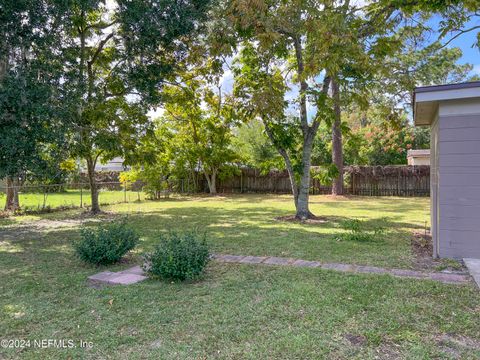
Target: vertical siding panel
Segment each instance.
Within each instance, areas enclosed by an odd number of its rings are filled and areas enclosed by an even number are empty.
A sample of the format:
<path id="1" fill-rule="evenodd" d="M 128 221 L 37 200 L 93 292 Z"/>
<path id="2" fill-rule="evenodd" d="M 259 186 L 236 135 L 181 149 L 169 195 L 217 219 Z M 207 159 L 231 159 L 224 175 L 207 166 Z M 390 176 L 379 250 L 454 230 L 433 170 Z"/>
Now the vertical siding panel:
<path id="1" fill-rule="evenodd" d="M 480 114 L 469 114 L 471 115 L 445 116 L 440 116 L 435 132 L 439 133 L 432 146 L 436 146 L 436 160 L 432 165 L 432 172 L 438 173 L 438 195 L 435 200 L 438 210 L 436 214 L 436 224 L 439 252 L 440 256 L 451 257 L 480 257 L 480 223 L 475 216 L 461 216 L 472 211 L 471 207 L 480 197 L 480 175 L 477 170 L 480 165 L 480 150 L 477 146 L 480 142 Z M 458 218 L 452 217 L 452 215 L 459 216 Z M 432 190 L 434 185 L 432 181 Z"/>

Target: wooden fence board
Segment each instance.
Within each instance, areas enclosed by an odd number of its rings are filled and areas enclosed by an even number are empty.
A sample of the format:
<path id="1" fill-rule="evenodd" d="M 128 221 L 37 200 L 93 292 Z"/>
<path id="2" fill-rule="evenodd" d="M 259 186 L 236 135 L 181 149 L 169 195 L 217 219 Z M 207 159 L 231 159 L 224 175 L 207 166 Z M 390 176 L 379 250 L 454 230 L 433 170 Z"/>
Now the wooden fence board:
<path id="1" fill-rule="evenodd" d="M 396 166 L 382 167 L 357 166 L 345 168 L 345 193 L 350 195 L 373 196 L 430 196 L 430 177 L 429 166 Z M 242 169 L 240 174 L 224 179 L 218 179 L 217 190 L 222 193 L 246 193 L 250 192 L 267 193 L 291 193 L 291 187 L 287 171 L 276 171 L 265 174 L 261 174 L 259 170 L 253 169 Z M 320 183 L 318 179 L 311 179 L 311 194 L 331 194 L 331 187 Z M 202 179 L 199 186 L 202 191 L 208 192 L 206 181 Z"/>

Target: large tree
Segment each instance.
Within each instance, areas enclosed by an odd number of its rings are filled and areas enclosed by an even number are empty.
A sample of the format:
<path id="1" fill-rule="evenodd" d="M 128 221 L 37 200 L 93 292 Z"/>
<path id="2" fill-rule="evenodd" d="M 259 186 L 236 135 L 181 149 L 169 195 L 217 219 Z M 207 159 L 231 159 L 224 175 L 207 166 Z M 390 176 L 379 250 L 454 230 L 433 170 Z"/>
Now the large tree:
<path id="1" fill-rule="evenodd" d="M 64 129 L 60 120 L 61 107 L 58 90 L 61 80 L 60 62 L 55 46 L 59 41 L 57 29 L 60 23 L 62 8 L 59 2 L 44 0 L 6 1 L 0 4 L 0 124 L 1 131 L 0 142 L 0 178 L 6 177 L 7 188 L 6 211 L 19 209 L 18 188 L 28 175 L 42 173 L 53 155 L 62 153 L 62 146 Z"/>
<path id="2" fill-rule="evenodd" d="M 176 154 L 173 160 L 185 158 L 199 170 L 203 173 L 207 182 L 210 194 L 217 194 L 217 179 L 221 171 L 237 160 L 237 156 L 232 147 L 233 127 L 238 123 L 231 96 L 225 94 L 218 82 L 214 85 L 191 73 L 184 76 L 181 84 L 167 87 L 164 91 L 165 101 L 165 114 L 162 120 L 173 132 L 170 148 L 172 147 L 171 153 Z"/>
<path id="3" fill-rule="evenodd" d="M 347 124 L 347 115 L 361 118 L 360 127 L 370 126 L 381 139 L 381 134 L 387 134 L 392 130 L 400 133 L 412 131 L 405 119 L 411 107 L 413 90 L 416 86 L 436 85 L 471 80 L 469 74 L 474 66 L 467 64 L 459 64 L 458 60 L 463 56 L 460 48 L 446 48 L 438 41 L 431 42 L 429 34 L 424 25 L 420 24 L 397 29 L 397 37 L 401 40 L 402 48 L 392 56 L 387 56 L 379 67 L 374 81 L 368 83 L 368 91 L 361 91 L 366 102 L 361 106 L 350 98 L 351 90 L 347 87 L 340 88 L 335 98 L 336 114 L 332 137 L 332 161 L 340 171 L 339 176 L 334 183 L 332 193 L 338 194 L 344 182 L 341 177 L 344 151 L 341 128 L 352 127 L 353 132 L 347 134 L 351 140 L 355 137 L 362 137 L 372 131 L 363 131 L 355 128 L 356 124 Z M 367 157 L 370 164 L 386 165 L 390 159 L 394 159 L 392 163 L 399 164 L 406 162 L 406 148 L 401 152 L 395 152 L 393 158 L 386 150 L 384 154 L 376 154 L 373 146 Z M 376 118 L 371 117 L 372 112 L 378 114 Z M 404 143 L 398 143 L 397 147 L 401 147 Z"/>
<path id="4" fill-rule="evenodd" d="M 99 159 L 107 160 L 115 156 L 129 157 L 139 143 L 139 139 L 150 132 L 151 123 L 146 115 L 148 110 L 161 104 L 161 90 L 164 83 L 175 81 L 176 66 L 188 56 L 188 40 L 198 31 L 208 8 L 208 1 L 190 0 L 175 2 L 164 0 L 149 1 L 133 0 L 117 0 L 111 8 L 101 0 L 77 0 L 71 2 L 66 19 L 69 28 L 64 32 L 63 50 L 65 56 L 64 77 L 66 81 L 64 87 L 68 110 L 68 119 L 72 128 L 71 145 L 72 154 L 82 158 L 86 161 L 92 201 L 91 211 L 95 213 L 100 211 L 95 173 L 95 165 Z"/>
<path id="5" fill-rule="evenodd" d="M 364 88 L 376 73 L 378 63 L 387 55 L 394 52 L 400 46 L 392 31 L 398 24 L 398 17 L 394 16 L 395 8 L 380 11 L 374 6 L 358 6 L 348 1 L 297 1 L 237 0 L 232 2 L 229 14 L 240 35 L 249 41 L 241 51 L 236 72 L 236 92 L 250 114 L 261 119 L 269 136 L 284 160 L 291 179 L 297 218 L 305 219 L 313 216 L 308 206 L 310 179 L 311 156 L 314 141 L 322 121 L 339 126 L 338 89 L 346 86 L 355 98 L 358 87 L 351 84 L 362 84 Z M 293 106 L 298 115 L 293 118 L 285 115 L 293 107 L 285 102 L 285 94 L 288 88 L 297 92 L 298 96 L 293 100 Z M 341 134 L 335 129 L 336 137 Z"/>

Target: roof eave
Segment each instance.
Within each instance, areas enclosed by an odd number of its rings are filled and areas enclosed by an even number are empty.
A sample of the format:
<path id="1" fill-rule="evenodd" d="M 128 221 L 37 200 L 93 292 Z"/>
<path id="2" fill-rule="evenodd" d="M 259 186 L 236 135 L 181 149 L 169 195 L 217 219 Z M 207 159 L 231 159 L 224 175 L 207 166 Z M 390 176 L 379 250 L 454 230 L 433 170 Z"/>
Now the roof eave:
<path id="1" fill-rule="evenodd" d="M 414 90 L 414 124 L 417 126 L 429 126 L 433 121 L 437 112 L 439 103 L 443 101 L 448 101 L 464 99 L 480 98 L 480 81 L 473 82 L 434 86 L 419 87 Z"/>

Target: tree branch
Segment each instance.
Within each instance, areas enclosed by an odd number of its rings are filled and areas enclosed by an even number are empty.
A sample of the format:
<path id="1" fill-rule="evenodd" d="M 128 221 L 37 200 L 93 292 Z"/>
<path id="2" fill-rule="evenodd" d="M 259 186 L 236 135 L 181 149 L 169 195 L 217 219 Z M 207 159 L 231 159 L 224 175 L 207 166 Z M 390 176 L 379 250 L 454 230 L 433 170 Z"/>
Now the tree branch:
<path id="1" fill-rule="evenodd" d="M 295 54 L 297 63 L 297 74 L 299 78 L 300 88 L 300 116 L 302 131 L 305 138 L 308 133 L 308 123 L 306 101 L 306 95 L 308 89 L 308 85 L 304 78 L 304 68 L 303 57 L 300 39 L 298 37 L 293 37 L 293 41 L 295 50 Z"/>
<path id="2" fill-rule="evenodd" d="M 468 33 L 477 29 L 480 29 L 480 25 L 476 26 L 474 26 L 470 28 L 465 30 L 457 29 L 451 30 L 454 31 L 458 31 L 458 33 L 456 34 L 440 47 L 440 49 L 441 49 L 447 46 L 453 41 L 459 37 L 466 33 Z"/>
<path id="3" fill-rule="evenodd" d="M 112 32 L 99 42 L 99 44 L 92 57 L 91 60 L 88 61 L 88 66 L 91 67 L 95 62 L 99 55 L 102 51 L 106 43 L 114 36 L 114 32 Z"/>

